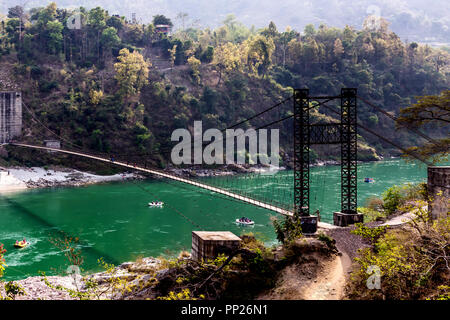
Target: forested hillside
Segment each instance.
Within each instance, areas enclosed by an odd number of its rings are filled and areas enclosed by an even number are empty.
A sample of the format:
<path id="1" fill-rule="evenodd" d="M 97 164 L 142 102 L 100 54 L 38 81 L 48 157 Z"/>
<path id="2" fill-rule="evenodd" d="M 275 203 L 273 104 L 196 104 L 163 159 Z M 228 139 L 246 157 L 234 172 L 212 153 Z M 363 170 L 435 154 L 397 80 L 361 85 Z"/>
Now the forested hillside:
<path id="1" fill-rule="evenodd" d="M 427 2 L 420 0 L 312 0 L 285 0 L 281 1 L 265 0 L 227 0 L 225 7 L 223 1 L 197 0 L 136 0 L 132 2 L 104 0 L 56 0 L 58 7 L 74 8 L 82 6 L 90 9 L 99 6 L 113 14 L 121 14 L 131 21 L 133 12 L 137 20 L 144 23 L 150 23 L 155 14 L 164 14 L 176 22 L 178 27 L 190 26 L 218 28 L 228 14 L 233 14 L 248 27 L 254 25 L 257 29 L 266 26 L 269 21 L 274 21 L 280 29 L 284 29 L 288 26 L 300 31 L 308 24 L 313 24 L 317 27 L 323 23 L 341 28 L 349 25 L 359 29 L 367 15 L 377 15 L 386 18 L 391 24 L 391 29 L 399 35 L 402 40 L 441 43 L 450 43 L 450 8 L 447 0 L 433 0 L 431 5 Z M 31 0 L 27 1 L 5 0 L 0 3 L 0 11 L 6 14 L 8 9 L 18 4 L 25 5 L 27 9 L 49 5 L 50 0 Z"/>
<path id="2" fill-rule="evenodd" d="M 130 22 L 124 17 L 109 14 L 102 8 L 71 10 L 59 8 L 53 3 L 45 7 L 25 11 L 20 6 L 9 9 L 8 16 L 1 22 L 0 37 L 1 89 L 17 88 L 22 91 L 25 105 L 33 111 L 37 119 L 59 135 L 86 149 L 108 153 L 147 153 L 158 164 L 164 166 L 171 146 L 170 135 L 174 129 L 192 127 L 194 120 L 203 120 L 204 126 L 222 128 L 253 115 L 288 97 L 294 88 L 308 87 L 313 94 L 338 94 L 341 87 L 357 87 L 359 94 L 394 114 L 414 102 L 414 96 L 436 94 L 449 87 L 449 53 L 413 42 L 405 43 L 391 30 L 385 20 L 375 27 L 368 18 L 360 31 L 351 27 L 337 28 L 323 24 L 316 28 L 309 24 L 302 30 L 289 29 L 279 30 L 274 22 L 267 21 L 267 27 L 257 30 L 248 28 L 230 15 L 215 29 L 178 26 L 178 30 L 167 36 L 154 26 L 176 24 L 164 15 L 154 15 L 152 23 L 144 24 Z M 417 137 L 402 131 L 396 132 L 393 121 L 360 103 L 359 118 L 362 123 L 407 146 L 420 142 Z M 392 147 L 360 131 L 360 160 L 377 159 L 373 146 L 379 155 L 399 154 Z M 52 137 L 28 114 L 24 114 L 25 138 L 33 142 Z M 323 158 L 337 157 L 334 148 L 316 148 L 314 153 Z M 291 153 L 286 126 L 282 132 L 282 153 Z M 68 28 L 68 19 L 75 14 L 81 17 L 80 28 Z M 313 120 L 320 121 L 333 115 L 320 108 L 314 114 Z M 278 118 L 281 114 L 268 114 L 265 119 L 250 123 L 256 126 Z M 288 106 L 279 111 L 287 115 L 292 112 Z M 443 132 L 429 132 L 437 136 Z"/>

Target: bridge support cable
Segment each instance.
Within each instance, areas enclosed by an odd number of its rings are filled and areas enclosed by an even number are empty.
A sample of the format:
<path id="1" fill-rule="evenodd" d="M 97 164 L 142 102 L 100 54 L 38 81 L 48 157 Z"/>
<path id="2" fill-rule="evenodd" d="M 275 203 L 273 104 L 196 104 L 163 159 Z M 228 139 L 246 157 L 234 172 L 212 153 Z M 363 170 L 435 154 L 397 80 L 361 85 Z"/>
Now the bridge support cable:
<path id="1" fill-rule="evenodd" d="M 285 215 L 291 216 L 292 212 L 272 205 L 262 201 L 243 196 L 239 194 L 205 184 L 206 183 L 200 183 L 190 179 L 184 178 L 157 170 L 153 169 L 146 169 L 135 164 L 125 163 L 117 161 L 112 162 L 110 159 L 100 157 L 95 155 L 91 155 L 67 150 L 38 146 L 16 143 L 11 143 L 11 145 L 22 147 L 59 152 L 92 159 L 109 163 L 119 166 L 128 168 L 133 170 L 140 171 L 152 174 L 156 176 L 166 178 L 184 183 L 215 192 L 241 201 L 266 209 Z"/>
<path id="2" fill-rule="evenodd" d="M 358 100 L 359 99 L 379 112 L 383 114 L 391 119 L 396 122 L 398 121 L 398 117 L 392 115 L 386 111 L 372 103 L 363 98 L 358 96 Z M 401 126 L 420 136 L 430 142 L 430 143 L 437 144 L 436 140 L 421 132 L 421 131 L 414 127 L 410 125 L 405 124 Z"/>
<path id="3" fill-rule="evenodd" d="M 34 120 L 49 132 L 56 137 L 65 142 L 76 149 L 83 150 L 83 147 L 80 146 L 71 142 L 70 140 L 64 138 L 60 135 L 59 135 L 48 127 L 41 121 L 37 118 L 36 114 L 23 102 L 22 101 L 23 106 L 24 106 L 26 111 L 30 114 L 33 120 Z"/>
<path id="4" fill-rule="evenodd" d="M 420 161 L 428 166 L 432 165 L 431 164 L 431 163 L 419 155 L 411 151 L 406 149 L 398 144 L 388 139 L 374 131 L 374 130 L 370 129 L 363 125 L 359 122 L 357 122 L 357 126 L 362 129 L 368 132 L 377 137 L 381 140 L 395 147 L 403 152 Z M 325 104 L 323 104 L 324 107 L 330 111 L 336 114 L 339 114 L 339 112 L 335 110 L 331 107 Z"/>

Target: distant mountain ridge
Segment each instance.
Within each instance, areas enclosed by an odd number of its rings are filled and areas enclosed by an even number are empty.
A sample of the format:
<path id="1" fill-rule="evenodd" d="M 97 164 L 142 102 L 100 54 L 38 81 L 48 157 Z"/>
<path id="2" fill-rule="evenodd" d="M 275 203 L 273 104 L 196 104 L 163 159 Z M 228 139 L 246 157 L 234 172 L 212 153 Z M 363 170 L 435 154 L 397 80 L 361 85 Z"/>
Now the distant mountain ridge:
<path id="1" fill-rule="evenodd" d="M 285 0 L 281 1 L 267 0 L 156 0 L 135 0 L 131 1 L 109 0 L 54 0 L 59 7 L 70 7 L 75 8 L 81 6 L 88 8 L 100 6 L 108 10 L 110 14 L 116 14 L 125 15 L 130 21 L 134 12 L 138 21 L 144 23 L 150 22 L 155 14 L 164 14 L 171 18 L 176 28 L 180 28 L 184 23 L 185 27 L 192 25 L 215 28 L 220 25 L 228 14 L 234 14 L 238 20 L 249 26 L 253 25 L 257 28 L 266 27 L 268 21 L 274 21 L 280 31 L 284 30 L 288 25 L 297 30 L 303 30 L 304 26 L 311 23 L 317 26 L 324 23 L 330 26 L 343 27 L 347 24 L 359 29 L 367 16 L 372 14 L 382 16 L 391 23 L 390 29 L 397 33 L 403 40 L 433 43 L 450 43 L 450 6 L 447 0 L 435 0 L 431 2 L 419 0 L 310 0 Z M 17 5 L 22 5 L 27 9 L 40 6 L 46 6 L 51 0 L 5 0 L 0 3 L 0 12 L 6 14 L 8 8 Z M 183 21 L 176 16 L 181 12 L 189 14 Z"/>

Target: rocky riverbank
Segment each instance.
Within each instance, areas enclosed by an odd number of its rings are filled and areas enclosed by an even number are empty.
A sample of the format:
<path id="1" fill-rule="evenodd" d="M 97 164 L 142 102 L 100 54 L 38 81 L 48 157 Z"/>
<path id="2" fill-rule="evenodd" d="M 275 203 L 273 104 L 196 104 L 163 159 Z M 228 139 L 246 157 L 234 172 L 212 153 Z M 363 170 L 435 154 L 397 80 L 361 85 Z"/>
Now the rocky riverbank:
<path id="1" fill-rule="evenodd" d="M 228 164 L 217 168 L 210 168 L 206 169 L 199 166 L 198 167 L 194 166 L 186 168 L 180 168 L 170 167 L 165 170 L 168 172 L 174 174 L 178 176 L 189 177 L 201 177 L 224 176 L 251 173 L 267 173 L 274 172 L 275 168 L 270 166 L 253 166 L 246 164 L 241 165 L 239 164 Z M 286 170 L 282 167 L 277 170 Z"/>
<path id="2" fill-rule="evenodd" d="M 79 186 L 107 182 L 139 179 L 143 179 L 143 176 L 135 173 L 125 173 L 107 176 L 102 176 L 62 167 L 43 168 L 35 167 L 30 168 L 16 167 L 10 168 L 1 168 L 3 178 L 0 182 L 0 191 L 13 191 L 27 189 L 56 187 Z M 21 185 L 21 189 L 17 187 Z"/>
<path id="3" fill-rule="evenodd" d="M 177 259 L 167 260 L 163 258 L 143 258 L 136 261 L 123 263 L 115 268 L 105 267 L 106 271 L 92 274 L 83 277 L 76 273 L 69 276 L 55 276 L 47 277 L 48 284 L 46 284 L 43 277 L 33 277 L 13 282 L 23 289 L 24 294 L 13 296 L 17 300 L 75 300 L 80 298 L 86 298 L 91 300 L 104 299 L 122 299 L 133 300 L 154 299 L 170 296 L 171 292 L 179 293 L 185 287 L 204 292 L 203 298 L 210 299 L 216 299 L 220 296 L 234 295 L 235 290 L 245 291 L 259 299 L 306 299 L 303 294 L 319 275 L 317 270 L 321 270 L 331 262 L 338 258 L 336 250 L 330 247 L 325 242 L 312 238 L 299 239 L 288 248 L 281 246 L 270 248 L 261 247 L 251 236 L 244 236 L 240 256 L 231 270 L 220 272 L 220 265 L 210 264 L 202 264 L 192 260 L 188 252 L 182 252 Z M 263 260 L 258 262 L 267 269 L 263 273 L 251 267 L 255 260 L 255 247 L 265 251 Z M 237 289 L 244 282 L 251 281 L 247 288 Z M 77 292 L 80 296 L 70 296 L 67 289 Z M 290 284 L 288 292 L 283 292 L 286 282 Z M 304 271 L 298 273 L 292 274 L 292 269 Z M 5 292 L 0 283 L 0 292 L 5 296 Z M 66 289 L 56 289 L 57 285 Z M 297 280 L 294 284 L 293 277 Z"/>
<path id="4" fill-rule="evenodd" d="M 144 179 L 145 177 L 135 172 L 130 172 L 106 176 L 102 176 L 62 167 L 55 167 L 47 168 L 33 167 L 29 168 L 19 167 L 4 168 L 0 167 L 0 192 L 16 191 L 26 189 L 76 186 L 80 186 L 105 182 Z M 222 176 L 253 173 L 268 174 L 273 174 L 279 171 L 288 170 L 292 170 L 291 166 L 282 167 L 242 164 L 229 164 L 214 168 L 209 168 L 205 169 L 200 166 L 194 166 L 186 168 L 169 167 L 165 169 L 166 172 L 188 178 Z M 334 160 L 318 160 L 310 167 L 335 165 L 339 165 L 339 162 Z"/>
<path id="5" fill-rule="evenodd" d="M 130 286 L 134 286 L 144 281 L 149 281 L 149 274 L 156 273 L 156 279 L 160 280 L 166 275 L 167 269 L 163 268 L 161 270 L 162 261 L 158 259 L 149 257 L 140 259 L 134 262 L 127 262 L 123 263 L 112 270 L 104 272 L 94 273 L 87 276 L 82 276 L 76 272 L 70 275 L 64 276 L 48 276 L 46 279 L 50 285 L 46 284 L 42 276 L 29 277 L 25 279 L 13 282 L 22 288 L 24 294 L 19 294 L 14 297 L 15 300 L 77 300 L 77 298 L 70 295 L 68 290 L 86 292 L 87 288 L 86 285 L 87 281 L 95 281 L 97 284 L 97 290 L 91 290 L 93 295 L 89 299 L 116 299 L 121 298 L 110 294 L 112 290 L 107 290 L 113 282 L 119 279 L 128 281 Z M 6 292 L 1 282 L 0 285 L 0 295 L 5 296 Z M 65 289 L 51 288 L 53 287 L 60 287 Z M 121 290 L 113 290 L 118 292 Z"/>
<path id="6" fill-rule="evenodd" d="M 199 166 L 193 166 L 185 168 L 168 167 L 166 170 L 169 173 L 188 178 L 191 177 L 204 177 L 223 176 L 241 174 L 257 173 L 266 174 L 272 174 L 281 171 L 288 170 L 292 170 L 292 167 L 290 165 L 279 167 L 259 165 L 239 164 L 228 164 L 220 167 L 214 168 L 210 168 L 206 169 Z M 326 166 L 339 165 L 339 162 L 334 160 L 318 160 L 310 165 L 313 167 L 317 167 Z"/>

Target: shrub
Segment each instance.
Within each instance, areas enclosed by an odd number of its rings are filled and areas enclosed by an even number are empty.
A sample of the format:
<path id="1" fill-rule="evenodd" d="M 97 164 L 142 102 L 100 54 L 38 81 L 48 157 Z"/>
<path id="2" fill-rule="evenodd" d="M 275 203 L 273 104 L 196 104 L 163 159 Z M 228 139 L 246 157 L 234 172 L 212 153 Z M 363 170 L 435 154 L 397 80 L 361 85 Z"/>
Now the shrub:
<path id="1" fill-rule="evenodd" d="M 19 285 L 16 283 L 12 281 L 10 281 L 4 286 L 7 297 L 6 299 L 9 300 L 15 300 L 16 296 L 23 295 L 25 295 L 26 294 L 24 289 Z"/>
<path id="2" fill-rule="evenodd" d="M 276 219 L 273 220 L 273 224 L 278 240 L 283 243 L 288 243 L 302 236 L 301 219 L 295 218 L 297 217 L 293 217 L 285 216 L 281 222 Z"/>
<path id="3" fill-rule="evenodd" d="M 325 242 L 327 244 L 328 248 L 332 249 L 336 249 L 335 242 L 336 244 L 336 240 L 334 239 L 330 236 L 326 234 L 321 232 L 318 236 L 318 240 Z"/>
<path id="4" fill-rule="evenodd" d="M 366 201 L 366 207 L 372 210 L 381 211 L 383 208 L 383 200 L 377 197 L 371 196 L 373 197 L 369 197 Z"/>
<path id="5" fill-rule="evenodd" d="M 401 202 L 402 196 L 401 192 L 401 188 L 398 186 L 392 186 L 383 193 L 383 202 L 384 202 L 383 206 L 386 211 L 387 214 L 390 215 L 394 213 L 398 208 Z"/>
<path id="6" fill-rule="evenodd" d="M 371 209 L 372 208 L 362 207 L 358 207 L 357 209 L 358 213 L 362 213 L 364 216 L 364 222 L 381 221 L 385 219 L 387 217 L 386 216 L 383 212 Z"/>
<path id="7" fill-rule="evenodd" d="M 370 242 L 370 243 L 374 245 L 377 241 L 386 231 L 387 226 L 384 226 L 372 228 L 366 226 L 362 223 L 358 223 L 355 225 L 356 229 L 351 231 L 352 234 L 359 235 Z"/>
<path id="8" fill-rule="evenodd" d="M 385 299 L 389 300 L 412 299 L 449 299 L 448 279 L 450 258 L 450 216 L 433 222 L 429 221 L 427 212 L 420 206 L 416 206 L 416 218 L 408 225 L 401 229 L 393 229 L 386 232 L 380 229 L 371 229 L 360 225 L 355 233 L 360 234 L 371 240 L 372 247 L 360 250 L 360 256 L 355 259 L 357 266 L 350 277 L 350 281 L 347 287 L 347 292 L 350 299 Z M 369 289 L 367 285 L 372 275 L 367 272 L 375 266 L 378 268 L 380 277 L 380 290 Z"/>
<path id="9" fill-rule="evenodd" d="M 43 93 L 48 93 L 52 90 L 58 88 L 58 83 L 55 81 L 49 81 L 43 80 L 39 82 L 39 90 Z"/>
<path id="10" fill-rule="evenodd" d="M 210 46 L 207 47 L 207 48 L 202 54 L 200 58 L 200 61 L 206 63 L 210 63 L 213 61 L 214 53 L 214 47 Z"/>

